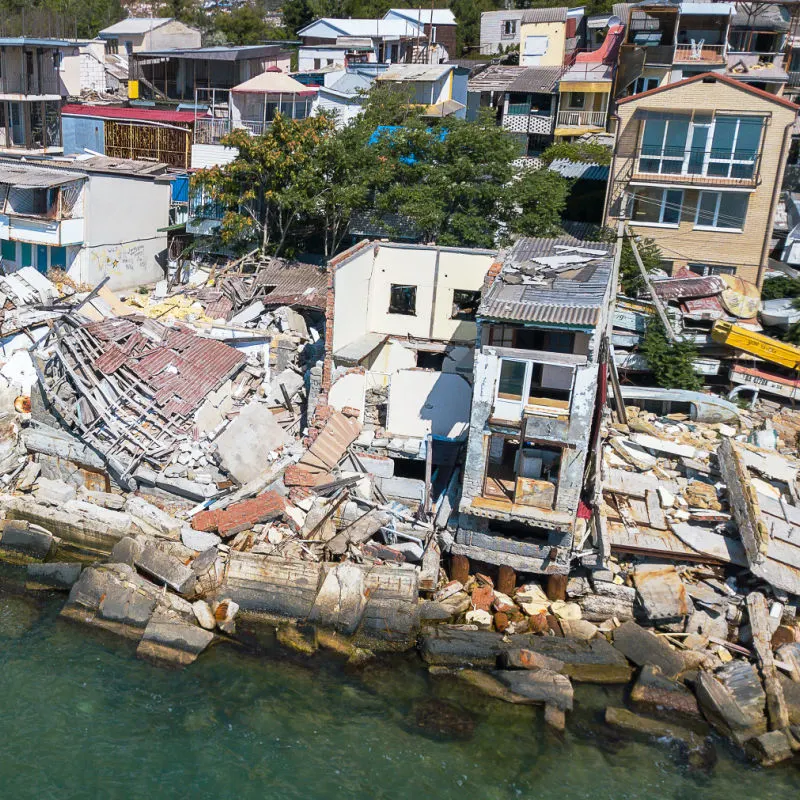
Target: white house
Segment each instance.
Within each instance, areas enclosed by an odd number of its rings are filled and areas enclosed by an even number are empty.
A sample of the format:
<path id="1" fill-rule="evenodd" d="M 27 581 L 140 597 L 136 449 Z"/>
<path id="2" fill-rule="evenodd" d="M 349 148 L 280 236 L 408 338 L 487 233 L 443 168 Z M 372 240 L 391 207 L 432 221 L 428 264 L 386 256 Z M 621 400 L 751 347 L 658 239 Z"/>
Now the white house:
<path id="1" fill-rule="evenodd" d="M 170 181 L 164 164 L 96 156 L 82 159 L 21 162 L 9 159 L 0 159 L 0 255 L 3 269 L 9 272 L 28 266 L 44 273 L 52 269 L 63 269 L 78 284 L 96 285 L 106 276 L 110 277 L 109 287 L 113 289 L 129 288 L 161 279 L 167 242 L 165 229 L 169 225 Z"/>
<path id="2" fill-rule="evenodd" d="M 123 20 L 100 31 L 98 35 L 106 44 L 107 52 L 116 53 L 121 50 L 126 53 L 154 50 L 163 50 L 177 48 L 199 48 L 201 44 L 201 32 L 173 18 L 136 18 L 132 17 Z"/>
<path id="3" fill-rule="evenodd" d="M 519 46 L 520 40 L 521 21 L 523 12 L 520 8 L 513 10 L 505 10 L 489 11 L 481 13 L 480 36 L 480 55 L 492 55 L 513 46 Z"/>
<path id="4" fill-rule="evenodd" d="M 303 59 L 309 58 L 304 52 L 306 48 L 317 46 L 334 46 L 352 51 L 352 55 L 369 62 L 383 62 L 400 63 L 410 60 L 414 47 L 426 41 L 424 26 L 408 20 L 398 19 L 356 19 L 320 18 L 299 30 L 297 34 L 302 40 L 300 55 Z M 344 64 L 349 63 L 343 51 Z"/>

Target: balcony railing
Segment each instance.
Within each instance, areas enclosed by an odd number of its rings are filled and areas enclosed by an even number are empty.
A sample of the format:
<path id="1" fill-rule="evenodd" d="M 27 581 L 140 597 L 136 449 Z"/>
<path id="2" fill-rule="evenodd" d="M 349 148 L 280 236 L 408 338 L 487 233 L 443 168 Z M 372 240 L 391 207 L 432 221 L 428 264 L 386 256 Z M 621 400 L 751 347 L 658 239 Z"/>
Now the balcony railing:
<path id="1" fill-rule="evenodd" d="M 675 45 L 649 45 L 644 47 L 645 61 L 645 65 L 655 65 L 668 66 L 672 65 L 674 59 Z"/>
<path id="2" fill-rule="evenodd" d="M 48 95 L 61 96 L 61 84 L 59 75 L 54 66 L 52 60 L 46 61 L 40 69 L 39 74 L 23 73 L 12 71 L 0 77 L 0 94 L 16 94 L 37 96 L 42 95 Z"/>
<path id="3" fill-rule="evenodd" d="M 787 86 L 791 88 L 795 88 L 800 87 L 800 71 L 789 71 L 788 74 Z"/>
<path id="4" fill-rule="evenodd" d="M 725 45 L 721 44 L 710 45 L 705 44 L 699 43 L 687 45 L 683 44 L 679 45 L 675 48 L 674 59 L 674 63 L 703 64 L 721 64 L 725 62 Z"/>
<path id="5" fill-rule="evenodd" d="M 592 127 L 605 128 L 607 115 L 607 111 L 562 110 L 558 112 L 557 119 L 557 127 Z"/>
<path id="6" fill-rule="evenodd" d="M 713 151 L 709 153 L 675 148 L 668 148 L 658 151 L 654 148 L 644 148 L 635 151 L 632 156 L 634 163 L 632 177 L 653 182 L 676 183 L 693 185 L 754 187 L 758 185 L 761 153 L 739 153 L 732 156 L 730 152 Z"/>
<path id="7" fill-rule="evenodd" d="M 220 144 L 223 137 L 229 134 L 235 129 L 247 130 L 251 135 L 258 136 L 263 134 L 271 127 L 271 122 L 240 120 L 235 124 L 228 118 L 221 119 L 200 117 L 195 120 L 194 139 L 194 144 Z"/>

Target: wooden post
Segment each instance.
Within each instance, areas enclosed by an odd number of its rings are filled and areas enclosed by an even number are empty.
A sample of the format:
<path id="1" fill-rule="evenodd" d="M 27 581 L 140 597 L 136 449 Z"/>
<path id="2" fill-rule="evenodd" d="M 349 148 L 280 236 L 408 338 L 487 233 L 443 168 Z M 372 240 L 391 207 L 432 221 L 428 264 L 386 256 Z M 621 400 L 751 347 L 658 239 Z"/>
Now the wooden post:
<path id="1" fill-rule="evenodd" d="M 683 337 L 678 337 L 673 328 L 660 299 L 655 291 L 653 285 L 641 259 L 635 239 L 629 227 L 626 226 L 626 232 L 630 240 L 633 252 L 636 262 L 651 296 L 654 305 L 665 330 L 667 336 L 670 341 L 680 341 Z"/>

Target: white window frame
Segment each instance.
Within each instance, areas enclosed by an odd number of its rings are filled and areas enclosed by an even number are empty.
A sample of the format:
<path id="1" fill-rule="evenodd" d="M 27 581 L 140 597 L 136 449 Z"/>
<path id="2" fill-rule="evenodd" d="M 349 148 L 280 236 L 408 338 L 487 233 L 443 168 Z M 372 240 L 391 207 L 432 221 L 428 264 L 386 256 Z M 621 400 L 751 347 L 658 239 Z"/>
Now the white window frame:
<path id="1" fill-rule="evenodd" d="M 634 203 L 636 202 L 636 188 L 631 196 L 631 204 L 629 217 L 632 225 L 639 227 L 655 227 L 677 229 L 680 225 L 680 221 L 684 206 L 685 194 L 683 189 L 679 189 L 666 187 L 636 187 L 642 189 L 661 189 L 661 195 L 658 222 L 641 222 L 633 219 L 632 216 Z M 680 192 L 681 197 L 680 204 L 680 209 L 678 213 L 678 220 L 675 222 L 664 222 L 664 215 L 668 204 L 666 199 L 668 192 Z"/>
<path id="2" fill-rule="evenodd" d="M 633 82 L 632 94 L 638 94 L 660 86 L 660 79 L 657 77 L 647 77 L 641 76 Z M 643 88 L 637 88 L 637 86 L 641 81 Z"/>
<path id="3" fill-rule="evenodd" d="M 739 193 L 723 192 L 711 190 L 703 190 L 699 192 L 695 213 L 694 229 L 719 232 L 732 233 L 742 233 L 744 225 L 749 207 L 749 193 L 743 192 Z M 747 199 L 744 216 L 742 222 L 741 227 L 722 227 L 718 226 L 720 209 L 722 202 L 722 198 L 724 194 L 743 194 Z M 716 202 L 714 208 L 714 225 L 703 225 L 699 224 L 703 195 L 709 195 L 713 194 L 717 196 Z"/>
<path id="4" fill-rule="evenodd" d="M 661 152 L 650 155 L 642 153 L 645 127 L 648 123 L 647 118 L 641 132 L 637 170 L 642 174 L 650 174 L 707 177 L 713 179 L 726 180 L 731 179 L 731 174 L 735 166 L 753 166 L 753 175 L 749 178 L 742 178 L 738 180 L 751 180 L 755 178 L 757 161 L 762 149 L 764 124 L 763 118 L 758 115 L 741 115 L 727 114 L 713 116 L 709 122 L 697 122 L 690 117 L 685 147 L 682 159 L 683 163 L 680 172 L 673 173 L 663 172 L 661 168 L 664 161 L 676 162 L 681 160 L 679 156 L 664 155 L 671 120 L 667 119 L 661 143 Z M 736 151 L 742 120 L 747 118 L 762 119 L 762 132 L 758 149 L 752 159 L 735 159 L 734 155 Z M 712 146 L 717 120 L 723 118 L 728 119 L 732 117 L 737 120 L 729 158 L 712 157 Z M 692 156 L 692 144 L 695 134 L 695 129 L 706 128 L 707 132 L 701 171 L 689 172 L 689 163 Z M 728 164 L 727 175 L 709 174 L 708 169 L 710 164 Z M 659 171 L 643 170 L 642 161 L 655 161 L 659 161 Z"/>

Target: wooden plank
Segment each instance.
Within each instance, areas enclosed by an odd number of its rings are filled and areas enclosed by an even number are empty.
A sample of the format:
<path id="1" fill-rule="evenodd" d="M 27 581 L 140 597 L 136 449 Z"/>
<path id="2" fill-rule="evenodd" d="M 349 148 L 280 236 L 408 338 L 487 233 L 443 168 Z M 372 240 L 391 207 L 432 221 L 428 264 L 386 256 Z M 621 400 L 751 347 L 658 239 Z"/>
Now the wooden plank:
<path id="1" fill-rule="evenodd" d="M 645 499 L 649 520 L 650 527 L 660 530 L 667 530 L 666 518 L 662 509 L 657 491 L 653 490 L 647 490 Z"/>
<path id="2" fill-rule="evenodd" d="M 759 662 L 761 674 L 767 699 L 767 712 L 771 730 L 785 730 L 789 725 L 789 716 L 782 686 L 779 679 L 771 645 L 771 633 L 769 623 L 769 614 L 765 597 L 759 592 L 751 592 L 746 600 L 754 647 Z"/>

